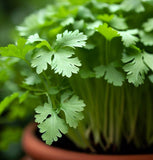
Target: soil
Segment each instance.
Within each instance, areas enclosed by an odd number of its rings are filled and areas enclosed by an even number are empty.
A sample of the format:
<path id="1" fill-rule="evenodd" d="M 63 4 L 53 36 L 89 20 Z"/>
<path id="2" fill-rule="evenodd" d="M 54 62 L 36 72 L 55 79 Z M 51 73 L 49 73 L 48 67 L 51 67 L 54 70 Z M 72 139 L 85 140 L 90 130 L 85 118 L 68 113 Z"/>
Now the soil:
<path id="1" fill-rule="evenodd" d="M 124 155 L 131 154 L 129 155 L 136 154 L 153 154 L 153 144 L 151 147 L 147 147 L 142 149 L 138 149 L 131 143 L 132 144 L 128 144 L 124 142 L 121 145 L 121 150 L 117 151 L 116 150 L 113 145 L 110 149 L 106 151 L 102 151 L 98 145 L 96 147 L 95 145 L 96 153 L 97 154 L 101 154 L 118 155 Z M 73 151 L 78 152 L 90 153 L 90 150 L 86 149 L 88 150 L 83 150 L 79 148 L 69 139 L 64 135 L 62 135 L 62 139 L 61 137 L 57 142 L 53 142 L 52 146 L 64 149 Z M 36 132 L 37 137 L 41 140 L 41 135 L 38 130 L 38 128 Z"/>

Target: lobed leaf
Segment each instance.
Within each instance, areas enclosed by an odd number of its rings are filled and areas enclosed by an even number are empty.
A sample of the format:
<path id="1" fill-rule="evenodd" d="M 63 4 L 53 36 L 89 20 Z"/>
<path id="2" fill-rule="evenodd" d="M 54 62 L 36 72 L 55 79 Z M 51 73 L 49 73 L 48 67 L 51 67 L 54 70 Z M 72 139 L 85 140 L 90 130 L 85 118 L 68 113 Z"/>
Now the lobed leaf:
<path id="1" fill-rule="evenodd" d="M 28 44 L 31 43 L 29 44 L 36 42 L 43 41 L 45 39 L 41 39 L 38 34 L 38 33 L 33 34 L 35 35 L 30 35 L 27 39 L 27 44 Z"/>
<path id="2" fill-rule="evenodd" d="M 123 82 L 125 78 L 124 74 L 116 69 L 113 65 L 110 65 L 112 64 L 106 66 L 102 65 L 94 68 L 94 69 L 96 76 L 96 78 L 100 78 L 104 76 L 104 79 L 107 80 L 108 83 L 111 83 L 115 86 L 122 86 Z"/>
<path id="3" fill-rule="evenodd" d="M 79 100 L 79 97 L 75 95 L 71 95 L 73 94 L 70 92 L 65 92 L 61 97 L 61 110 L 63 110 L 65 114 L 66 120 L 66 122 L 70 125 L 68 126 L 76 128 L 80 119 L 81 121 L 84 117 L 82 112 L 84 109 L 85 105 L 83 101 L 84 100 Z"/>
<path id="4" fill-rule="evenodd" d="M 150 54 L 146 52 L 143 53 L 143 58 L 146 65 L 153 71 L 153 54 Z"/>
<path id="5" fill-rule="evenodd" d="M 73 17 L 69 17 L 65 19 L 61 24 L 63 27 L 64 25 L 64 27 L 74 23 L 74 21 L 75 21 Z"/>
<path id="6" fill-rule="evenodd" d="M 29 36 L 29 35 L 34 33 L 35 31 L 36 33 L 36 29 L 37 31 L 40 25 L 40 23 L 36 14 L 33 14 L 31 15 L 25 19 L 24 24 L 20 26 L 17 26 L 17 30 L 19 31 L 20 36 Z"/>
<path id="7" fill-rule="evenodd" d="M 94 20 L 95 18 L 91 11 L 91 10 L 84 6 L 80 6 L 78 11 L 78 15 L 80 18 L 81 19 L 89 19 Z"/>
<path id="8" fill-rule="evenodd" d="M 62 133 L 65 134 L 69 131 L 68 130 L 67 125 L 66 125 L 64 120 L 60 118 L 55 114 L 54 113 L 51 117 L 46 119 L 46 120 L 37 126 L 40 128 L 40 132 L 43 133 L 42 138 L 45 142 L 46 140 L 46 144 L 51 145 L 53 141 L 57 141 L 59 136 L 59 138 L 62 137 Z"/>
<path id="9" fill-rule="evenodd" d="M 38 106 L 35 110 L 37 114 L 35 116 L 36 119 L 34 120 L 38 123 L 41 123 L 38 126 L 40 130 L 41 133 L 44 133 L 42 134 L 42 138 L 45 142 L 46 140 L 46 144 L 51 145 L 53 141 L 57 141 L 58 139 L 58 137 L 62 137 L 62 132 L 63 134 L 67 133 L 68 129 L 66 124 L 64 120 L 60 118 L 52 108 L 51 104 L 45 103 L 44 106 Z"/>
<path id="10" fill-rule="evenodd" d="M 130 45 L 135 45 L 137 41 L 138 43 L 139 39 L 134 35 L 138 33 L 138 30 L 136 29 L 131 29 L 133 30 L 121 31 L 118 32 L 122 38 L 123 44 L 127 47 L 132 46 Z"/>
<path id="11" fill-rule="evenodd" d="M 149 32 L 153 31 L 153 18 L 150 18 L 146 21 L 148 22 L 143 23 L 143 27 L 145 31 L 145 32 Z"/>
<path id="12" fill-rule="evenodd" d="M 114 38 L 119 36 L 118 32 L 112 28 L 107 26 L 109 25 L 105 23 L 104 24 L 99 26 L 97 29 L 97 31 L 103 35 L 108 41 L 110 41 Z"/>
<path id="13" fill-rule="evenodd" d="M 122 18 L 116 15 L 114 15 L 112 19 L 110 21 L 110 25 L 115 28 L 120 30 L 124 30 L 128 28 L 127 24 L 126 23 L 125 18 Z"/>
<path id="14" fill-rule="evenodd" d="M 141 42 L 146 46 L 152 46 L 153 44 L 153 33 L 147 33 L 143 31 L 140 31 L 139 33 Z"/>
<path id="15" fill-rule="evenodd" d="M 24 38 L 20 38 L 19 40 L 18 38 L 17 45 L 11 44 L 8 45 L 8 47 L 0 47 L 0 53 L 2 56 L 11 57 L 15 57 L 23 59 L 25 59 L 26 54 L 31 50 L 33 49 L 33 47 L 29 45 L 26 45 L 26 40 Z"/>
<path id="16" fill-rule="evenodd" d="M 112 13 L 111 15 L 107 14 L 101 14 L 97 16 L 97 18 L 105 22 L 109 22 L 113 19 L 114 15 Z"/>
<path id="17" fill-rule="evenodd" d="M 141 0 L 133 0 L 135 1 L 131 0 L 123 0 L 123 2 L 121 4 L 121 9 L 127 12 L 131 11 L 132 10 L 133 10 L 138 13 L 141 12 L 143 12 L 145 9 L 143 5 L 142 4 Z"/>
<path id="18" fill-rule="evenodd" d="M 51 65 L 52 69 L 54 69 L 55 73 L 61 74 L 62 76 L 71 77 L 72 75 L 72 73 L 78 73 L 79 69 L 78 67 L 82 65 L 81 64 L 78 58 L 77 57 L 73 57 L 71 56 L 75 53 L 71 50 L 65 49 L 62 49 L 58 50 L 59 51 L 53 53 L 54 56 L 52 60 Z"/>
<path id="19" fill-rule="evenodd" d="M 51 58 L 53 54 L 51 53 L 53 52 L 49 52 L 44 50 L 39 50 L 41 51 L 38 51 L 31 62 L 31 67 L 35 68 L 36 66 L 36 72 L 39 74 L 43 72 L 45 70 L 47 70 L 47 66 L 48 64 L 51 65 Z"/>
<path id="20" fill-rule="evenodd" d="M 56 43 L 56 47 L 73 47 L 71 48 L 77 47 L 81 47 L 85 46 L 86 42 L 85 41 L 87 40 L 87 36 L 82 33 L 79 33 L 79 30 L 71 31 L 66 30 L 63 34 L 58 34 L 57 36 Z"/>
<path id="21" fill-rule="evenodd" d="M 27 44 L 34 44 L 36 42 L 40 42 L 34 46 L 37 48 L 41 48 L 42 46 L 46 46 L 49 50 L 53 50 L 52 49 L 49 43 L 48 44 L 48 40 L 47 42 L 46 40 L 39 37 L 38 33 L 33 34 L 35 35 L 30 35 L 27 39 L 26 45 Z"/>
<path id="22" fill-rule="evenodd" d="M 41 123 L 45 120 L 46 120 L 48 115 L 53 115 L 51 114 L 55 111 L 52 110 L 52 105 L 47 103 L 45 103 L 44 106 L 38 106 L 35 110 L 35 111 L 37 114 L 35 116 L 35 122 L 40 123 Z"/>
<path id="23" fill-rule="evenodd" d="M 123 68 L 126 73 L 127 71 L 127 78 L 129 83 L 133 83 L 135 86 L 139 86 L 139 85 L 143 84 L 145 78 L 145 74 L 147 74 L 149 69 L 148 68 L 145 64 L 143 60 L 143 54 L 139 53 L 135 53 L 137 54 L 130 55 L 124 54 L 122 61 L 125 63 L 126 63 Z"/>
<path id="24" fill-rule="evenodd" d="M 39 84 L 41 81 L 37 74 L 32 74 L 30 75 L 26 78 L 25 79 L 24 83 L 30 86 L 32 85 Z"/>

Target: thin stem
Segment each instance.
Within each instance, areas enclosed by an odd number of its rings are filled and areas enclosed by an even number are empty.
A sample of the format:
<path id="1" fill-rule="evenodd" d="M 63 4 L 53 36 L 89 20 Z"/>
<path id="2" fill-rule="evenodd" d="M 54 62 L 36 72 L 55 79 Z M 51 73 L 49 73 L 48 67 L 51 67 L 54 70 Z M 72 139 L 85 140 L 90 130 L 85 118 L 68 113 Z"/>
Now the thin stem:
<path id="1" fill-rule="evenodd" d="M 105 139 L 107 140 L 108 136 L 107 138 L 108 124 L 108 104 L 109 90 L 109 85 L 107 82 L 106 87 L 105 95 L 104 108 L 104 112 L 103 117 L 104 115 L 104 125 L 103 123 L 104 126 L 103 131 Z"/>
<path id="2" fill-rule="evenodd" d="M 43 75 L 47 82 L 47 86 L 49 86 L 50 83 L 48 78 L 45 72 L 43 72 Z"/>
<path id="3" fill-rule="evenodd" d="M 116 106 L 116 110 L 115 115 L 117 116 L 116 119 L 115 124 L 116 122 L 115 129 L 116 127 L 115 137 L 115 141 L 114 141 L 117 146 L 121 145 L 120 144 L 121 134 L 122 130 L 122 126 L 124 114 L 124 105 L 125 107 L 124 98 L 124 88 L 120 88 L 120 90 L 116 93 L 118 93 L 117 96 L 118 100 L 117 98 L 117 102 L 118 102 Z"/>
<path id="4" fill-rule="evenodd" d="M 115 106 L 114 101 L 114 91 L 115 87 L 114 89 L 112 85 L 111 88 L 111 96 L 110 101 L 109 116 L 109 143 L 112 144 L 113 143 L 114 129 L 114 104 Z"/>
<path id="5" fill-rule="evenodd" d="M 105 50 L 106 57 L 105 55 L 106 58 L 105 60 L 106 66 L 109 62 L 109 58 L 110 50 L 110 41 L 106 40 L 106 46 L 105 44 L 106 49 L 105 47 L 106 52 Z"/>
<path id="6" fill-rule="evenodd" d="M 50 97 L 48 93 L 46 91 L 47 100 L 48 98 L 48 103 L 52 105 L 52 102 Z"/>

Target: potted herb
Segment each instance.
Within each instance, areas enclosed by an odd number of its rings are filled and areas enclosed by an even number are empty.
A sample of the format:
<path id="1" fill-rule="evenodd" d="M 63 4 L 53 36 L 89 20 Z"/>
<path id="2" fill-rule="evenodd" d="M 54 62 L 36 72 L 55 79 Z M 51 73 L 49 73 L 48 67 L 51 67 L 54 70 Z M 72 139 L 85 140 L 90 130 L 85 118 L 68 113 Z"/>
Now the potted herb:
<path id="1" fill-rule="evenodd" d="M 35 159 L 44 159 L 89 160 L 94 158 L 99 159 L 129 159 L 128 154 L 148 153 L 149 154 L 139 156 L 131 155 L 130 158 L 142 160 L 153 159 L 152 153 L 153 143 L 153 129 L 152 122 L 153 118 L 152 95 L 152 87 L 153 77 L 152 73 L 153 67 L 153 42 L 152 38 L 153 32 L 153 19 L 152 14 L 153 5 L 151 0 L 145 1 L 138 0 L 134 1 L 129 0 L 95 1 L 97 0 L 85 1 L 67 1 L 50 5 L 26 18 L 22 25 L 18 26 L 19 37 L 15 45 L 11 44 L 6 47 L 0 47 L 0 54 L 4 56 L 21 58 L 20 62 L 27 71 L 20 86 L 23 91 L 27 91 L 31 95 L 36 96 L 35 103 L 39 102 L 39 106 L 35 105 L 35 119 L 43 140 L 49 145 L 58 140 L 64 134 L 79 148 L 83 151 L 100 154 L 100 155 L 82 153 L 70 152 L 48 146 L 41 142 L 38 138 L 34 138 L 35 126 L 29 126 L 25 132 L 23 140 L 24 147 L 26 152 Z M 114 155 L 110 156 L 102 154 L 127 154 L 118 156 Z M 39 151 L 34 154 L 35 150 Z"/>

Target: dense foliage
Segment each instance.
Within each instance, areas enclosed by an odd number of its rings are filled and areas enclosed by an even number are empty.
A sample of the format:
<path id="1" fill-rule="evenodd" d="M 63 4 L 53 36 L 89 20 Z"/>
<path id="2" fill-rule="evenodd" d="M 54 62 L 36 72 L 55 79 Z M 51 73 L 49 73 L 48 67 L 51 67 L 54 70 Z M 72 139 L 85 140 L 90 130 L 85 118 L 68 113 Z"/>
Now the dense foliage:
<path id="1" fill-rule="evenodd" d="M 103 0 L 99 1 L 93 0 L 91 1 L 82 0 L 78 1 L 66 1 L 49 5 L 45 8 L 27 17 L 23 23 L 17 29 L 19 33 L 19 37 L 16 44 L 11 44 L 6 47 L 1 47 L 0 52 L 1 56 L 19 58 L 18 62 L 21 81 L 17 82 L 20 87 L 19 91 L 4 99 L 1 104 L 0 115 L 17 96 L 20 104 L 25 101 L 25 102 L 33 105 L 36 101 L 35 108 L 35 119 L 42 134 L 42 138 L 47 144 L 51 144 L 64 134 L 67 134 L 71 140 L 75 142 L 77 146 L 85 149 L 88 148 L 92 151 L 96 150 L 97 146 L 105 150 L 112 148 L 114 150 L 120 149 L 122 142 L 132 143 L 137 147 L 147 147 L 153 144 L 153 134 L 152 119 L 153 109 L 152 105 L 153 101 L 151 95 L 153 76 L 152 72 L 153 68 L 153 18 L 152 16 L 153 4 L 151 0 L 124 0 L 122 3 L 121 0 L 113 0 L 109 1 Z M 32 104 L 28 96 L 34 96 Z M 0 77 L 2 78 L 4 73 L 0 71 Z"/>

